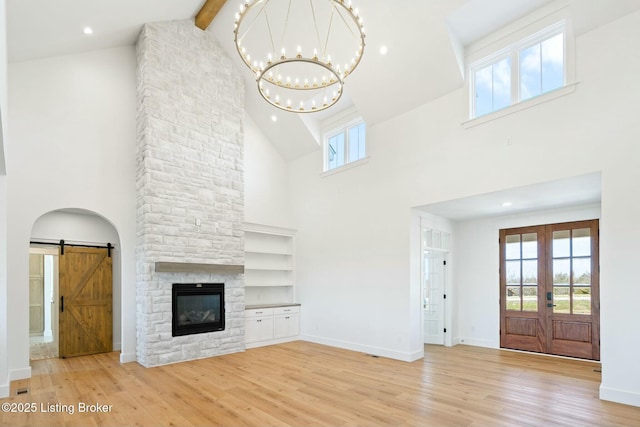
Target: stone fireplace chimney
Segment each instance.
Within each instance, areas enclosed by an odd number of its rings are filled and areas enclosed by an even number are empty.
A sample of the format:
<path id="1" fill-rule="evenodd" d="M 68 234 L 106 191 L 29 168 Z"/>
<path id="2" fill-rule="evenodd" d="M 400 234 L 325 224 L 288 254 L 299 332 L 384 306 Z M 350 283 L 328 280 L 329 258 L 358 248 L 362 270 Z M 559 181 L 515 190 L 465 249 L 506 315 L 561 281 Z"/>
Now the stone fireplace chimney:
<path id="1" fill-rule="evenodd" d="M 244 91 L 243 81 L 211 33 L 197 29 L 191 20 L 145 24 L 137 43 L 137 249 L 137 361 L 145 366 L 153 366 L 235 352 L 244 350 L 244 277 L 241 270 L 244 260 L 244 233 L 242 228 L 244 209 L 243 143 Z M 223 282 L 226 319 L 224 331 L 172 337 L 172 283 Z"/>

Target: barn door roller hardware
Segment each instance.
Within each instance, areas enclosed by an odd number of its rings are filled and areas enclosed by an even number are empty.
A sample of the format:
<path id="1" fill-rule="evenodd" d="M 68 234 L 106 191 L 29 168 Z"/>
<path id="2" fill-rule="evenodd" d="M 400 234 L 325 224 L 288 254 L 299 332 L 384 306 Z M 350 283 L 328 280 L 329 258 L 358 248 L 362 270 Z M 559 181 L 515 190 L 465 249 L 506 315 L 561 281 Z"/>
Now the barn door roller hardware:
<path id="1" fill-rule="evenodd" d="M 50 242 L 34 241 L 30 241 L 30 244 L 47 245 L 53 245 L 60 246 L 60 255 L 64 255 L 65 246 L 79 247 L 92 248 L 103 248 L 107 249 L 108 253 L 108 257 L 112 257 L 112 251 L 116 247 L 109 242 L 105 245 L 94 245 L 74 244 L 70 244 L 65 242 L 62 238 L 59 242 Z"/>

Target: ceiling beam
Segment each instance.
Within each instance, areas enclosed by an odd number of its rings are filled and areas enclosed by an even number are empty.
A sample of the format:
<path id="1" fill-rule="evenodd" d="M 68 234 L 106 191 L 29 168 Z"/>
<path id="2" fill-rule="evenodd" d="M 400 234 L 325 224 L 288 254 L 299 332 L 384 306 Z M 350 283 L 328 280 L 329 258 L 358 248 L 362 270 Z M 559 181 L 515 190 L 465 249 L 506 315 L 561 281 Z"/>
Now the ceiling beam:
<path id="1" fill-rule="evenodd" d="M 196 16 L 195 21 L 195 25 L 202 30 L 206 30 L 222 7 L 225 4 L 226 0 L 206 0 L 204 4 Z"/>

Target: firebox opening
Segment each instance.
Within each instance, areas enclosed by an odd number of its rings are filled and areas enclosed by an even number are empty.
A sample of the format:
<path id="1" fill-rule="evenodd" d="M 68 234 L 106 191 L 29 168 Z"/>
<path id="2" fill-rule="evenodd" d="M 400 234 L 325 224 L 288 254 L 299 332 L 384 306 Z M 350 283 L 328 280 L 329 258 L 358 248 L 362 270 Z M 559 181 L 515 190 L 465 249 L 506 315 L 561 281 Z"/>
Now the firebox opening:
<path id="1" fill-rule="evenodd" d="M 224 289 L 224 283 L 194 283 L 190 284 L 174 283 L 172 287 L 172 335 L 177 336 L 219 331 L 225 330 Z"/>

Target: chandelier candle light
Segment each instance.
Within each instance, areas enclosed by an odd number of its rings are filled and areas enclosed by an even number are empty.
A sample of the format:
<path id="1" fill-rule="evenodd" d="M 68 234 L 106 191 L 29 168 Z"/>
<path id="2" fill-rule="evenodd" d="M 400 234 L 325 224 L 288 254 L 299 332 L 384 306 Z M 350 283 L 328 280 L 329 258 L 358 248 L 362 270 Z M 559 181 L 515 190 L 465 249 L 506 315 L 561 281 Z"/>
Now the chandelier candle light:
<path id="1" fill-rule="evenodd" d="M 255 75 L 259 92 L 264 99 L 272 105 L 282 110 L 303 113 L 321 111 L 334 105 L 342 97 L 344 81 L 357 67 L 363 55 L 365 43 L 364 25 L 358 10 L 352 6 L 350 0 L 245 0 L 236 16 L 234 32 L 236 48 L 243 61 Z"/>

